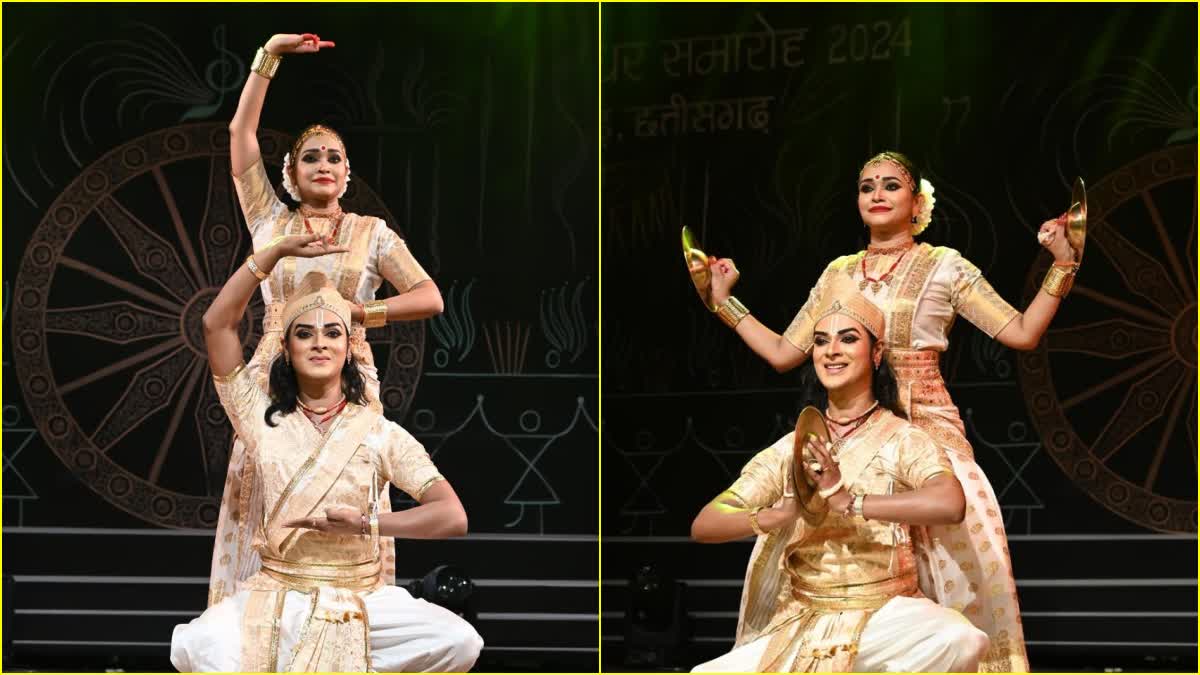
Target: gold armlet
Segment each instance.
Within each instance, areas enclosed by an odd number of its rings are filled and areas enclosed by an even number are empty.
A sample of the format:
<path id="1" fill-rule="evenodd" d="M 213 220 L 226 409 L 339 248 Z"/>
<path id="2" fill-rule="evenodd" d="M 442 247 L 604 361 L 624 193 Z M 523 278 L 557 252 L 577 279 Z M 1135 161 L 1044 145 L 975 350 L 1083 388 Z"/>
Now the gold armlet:
<path id="1" fill-rule="evenodd" d="M 753 531 L 759 536 L 765 536 L 767 533 L 761 526 L 758 521 L 758 514 L 764 508 L 760 506 L 752 509 L 749 513 L 749 520 Z"/>
<path id="2" fill-rule="evenodd" d="M 1062 298 L 1066 296 L 1072 288 L 1078 267 L 1074 265 L 1060 265 L 1054 264 L 1048 270 L 1041 287 L 1043 291 L 1052 296 Z"/>
<path id="3" fill-rule="evenodd" d="M 373 300 L 363 304 L 364 314 L 364 321 L 363 323 L 366 328 L 374 328 L 386 325 L 388 314 L 388 309 L 385 301 L 379 300 Z"/>
<path id="4" fill-rule="evenodd" d="M 267 52 L 264 48 L 260 47 L 257 51 L 251 65 L 251 72 L 256 73 L 269 80 L 273 78 L 278 69 L 280 63 L 282 59 L 280 55 L 273 55 Z"/>
<path id="5" fill-rule="evenodd" d="M 269 275 L 268 273 L 262 271 L 255 261 L 254 256 L 252 252 L 246 259 L 245 263 L 250 272 L 261 282 L 267 279 Z"/>
<path id="6" fill-rule="evenodd" d="M 745 317 L 749 315 L 749 310 L 735 297 L 731 296 L 718 306 L 716 312 L 722 321 L 731 328 L 735 328 Z"/>

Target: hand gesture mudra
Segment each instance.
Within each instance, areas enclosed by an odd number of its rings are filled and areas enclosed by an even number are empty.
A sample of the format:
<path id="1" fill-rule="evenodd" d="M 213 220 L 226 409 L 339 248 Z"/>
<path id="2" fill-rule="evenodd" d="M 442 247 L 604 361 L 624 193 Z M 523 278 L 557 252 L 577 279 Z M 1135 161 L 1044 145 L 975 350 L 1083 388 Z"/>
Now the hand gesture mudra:
<path id="1" fill-rule="evenodd" d="M 349 535 L 362 534 L 362 512 L 352 507 L 346 506 L 333 506 L 325 509 L 325 517 L 313 516 L 286 521 L 282 526 L 286 528 L 296 528 L 314 530 L 326 533 L 340 535 Z"/>
<path id="2" fill-rule="evenodd" d="M 323 48 L 334 48 L 336 44 L 332 41 L 321 40 L 318 35 L 310 33 L 303 34 L 277 34 L 271 37 L 264 46 L 265 51 L 273 55 L 314 53 Z"/>
<path id="3" fill-rule="evenodd" d="M 280 237 L 269 244 L 278 250 L 280 257 L 293 257 L 310 258 L 337 253 L 346 252 L 350 249 L 345 246 L 335 246 L 328 240 L 317 234 L 300 234 Z"/>
<path id="4" fill-rule="evenodd" d="M 709 267 L 711 274 L 711 298 L 715 304 L 722 304 L 731 294 L 733 289 L 740 277 L 740 273 L 732 260 L 728 258 L 718 259 L 710 256 Z"/>
<path id="5" fill-rule="evenodd" d="M 1064 216 L 1046 221 L 1040 227 L 1037 237 L 1040 245 L 1052 253 L 1056 262 L 1065 263 L 1074 262 L 1074 252 L 1066 235 L 1066 226 Z"/>
<path id="6" fill-rule="evenodd" d="M 805 441 L 804 468 L 805 474 L 818 491 L 825 490 L 839 483 L 841 479 L 840 468 L 837 461 L 831 453 L 831 445 L 824 447 L 810 438 Z"/>

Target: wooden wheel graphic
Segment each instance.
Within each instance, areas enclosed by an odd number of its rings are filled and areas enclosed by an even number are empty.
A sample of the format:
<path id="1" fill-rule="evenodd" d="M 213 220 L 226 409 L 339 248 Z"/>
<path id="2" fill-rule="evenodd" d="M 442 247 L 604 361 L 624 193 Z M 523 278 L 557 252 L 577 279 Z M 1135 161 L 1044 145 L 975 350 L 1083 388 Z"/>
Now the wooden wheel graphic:
<path id="1" fill-rule="evenodd" d="M 1138 159 L 1095 184 L 1088 192 L 1089 217 L 1088 252 L 1076 285 L 1038 349 L 1020 355 L 1020 376 L 1030 414 L 1050 455 L 1085 493 L 1117 514 L 1144 527 L 1160 531 L 1195 532 L 1197 528 L 1197 421 L 1196 192 L 1196 145 L 1172 147 Z M 1028 274 L 1025 299 L 1036 293 L 1049 262 L 1043 259 Z"/>
<path id="2" fill-rule="evenodd" d="M 53 203 L 29 242 L 15 285 L 12 320 L 14 359 L 26 403 L 45 442 L 79 479 L 111 503 L 148 522 L 171 527 L 214 527 L 217 517 L 233 431 L 216 396 L 204 352 L 201 317 L 226 279 L 250 251 L 250 237 L 243 224 L 229 173 L 228 134 L 225 124 L 196 124 L 151 133 L 114 149 L 84 170 Z M 389 414 L 403 416 L 420 375 L 424 338 L 423 323 L 411 322 L 372 332 L 383 397 Z M 394 221 L 376 194 L 356 178 L 343 201 L 345 209 Z M 257 293 L 240 330 L 247 360 L 261 335 L 262 300 Z M 288 139 L 277 131 L 259 133 L 264 162 L 273 170 L 280 168 Z"/>

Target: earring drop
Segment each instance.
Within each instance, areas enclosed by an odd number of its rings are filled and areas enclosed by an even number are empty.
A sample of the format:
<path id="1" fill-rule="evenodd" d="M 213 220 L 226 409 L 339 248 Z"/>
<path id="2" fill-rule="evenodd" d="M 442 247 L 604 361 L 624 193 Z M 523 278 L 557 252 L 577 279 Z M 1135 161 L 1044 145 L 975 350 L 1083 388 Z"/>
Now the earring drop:
<path id="1" fill-rule="evenodd" d="M 915 224 L 918 222 L 918 218 L 915 216 L 914 215 L 911 219 L 911 223 L 914 224 Z"/>

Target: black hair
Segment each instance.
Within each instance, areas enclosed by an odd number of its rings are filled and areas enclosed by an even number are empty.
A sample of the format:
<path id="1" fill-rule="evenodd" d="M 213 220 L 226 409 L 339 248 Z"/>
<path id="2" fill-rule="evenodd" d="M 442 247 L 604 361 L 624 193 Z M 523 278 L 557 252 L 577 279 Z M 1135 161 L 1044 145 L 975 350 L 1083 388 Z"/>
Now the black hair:
<path id="1" fill-rule="evenodd" d="M 269 372 L 269 393 L 272 403 L 267 409 L 264 416 L 267 425 L 273 427 L 278 425 L 272 418 L 276 413 L 291 414 L 297 407 L 299 385 L 294 368 L 280 353 L 272 363 Z M 351 359 L 343 365 L 341 372 L 341 390 L 347 401 L 359 405 L 366 405 L 365 386 L 365 379 L 355 360 Z"/>
<path id="2" fill-rule="evenodd" d="M 885 408 L 903 419 L 907 417 L 900 405 L 897 381 L 885 357 L 872 372 L 872 392 L 880 407 Z M 828 393 L 817 376 L 814 361 L 810 358 L 801 373 L 802 386 L 807 405 L 815 406 L 824 413 L 828 405 Z M 878 340 L 868 332 L 870 349 L 872 353 Z"/>

